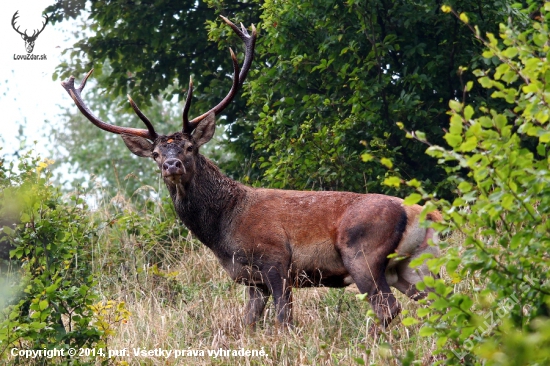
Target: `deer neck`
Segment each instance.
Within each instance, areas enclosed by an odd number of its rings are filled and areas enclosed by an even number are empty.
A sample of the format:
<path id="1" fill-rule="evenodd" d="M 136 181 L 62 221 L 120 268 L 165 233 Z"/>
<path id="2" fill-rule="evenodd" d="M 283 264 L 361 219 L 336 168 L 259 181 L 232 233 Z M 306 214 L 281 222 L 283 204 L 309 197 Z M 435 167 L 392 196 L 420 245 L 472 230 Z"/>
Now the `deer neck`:
<path id="1" fill-rule="evenodd" d="M 234 218 L 237 209 L 246 199 L 247 187 L 225 176 L 210 160 L 199 154 L 196 161 L 196 173 L 192 180 L 186 185 L 184 194 L 180 194 L 175 187 L 171 187 L 167 185 L 178 216 L 200 241 L 212 249 L 222 243 L 224 234 Z"/>

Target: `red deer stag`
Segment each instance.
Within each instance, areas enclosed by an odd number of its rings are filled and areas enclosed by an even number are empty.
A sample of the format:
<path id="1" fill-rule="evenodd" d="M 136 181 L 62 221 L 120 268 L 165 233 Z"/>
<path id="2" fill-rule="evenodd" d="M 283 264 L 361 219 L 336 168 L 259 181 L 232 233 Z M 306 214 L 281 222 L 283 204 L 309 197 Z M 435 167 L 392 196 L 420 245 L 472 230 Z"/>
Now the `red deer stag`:
<path id="1" fill-rule="evenodd" d="M 226 18 L 221 17 L 245 43 L 246 51 L 241 72 L 234 52 L 230 49 L 234 69 L 233 84 L 228 94 L 217 106 L 192 120 L 188 119 L 193 87 L 191 79 L 183 111 L 183 131 L 160 136 L 129 96 L 129 100 L 135 112 L 148 129 L 125 128 L 101 122 L 87 107 L 80 96 L 92 69 L 76 89 L 73 76 L 62 84 L 83 114 L 96 126 L 106 131 L 120 135 L 131 152 L 141 157 L 152 158 L 158 166 L 179 217 L 201 242 L 213 251 L 224 268 L 232 279 L 247 286 L 249 297 L 244 322 L 253 327 L 262 314 L 269 296 L 273 296 L 277 322 L 286 325 L 292 321 L 292 287 L 326 286 L 331 287 L 343 287 L 355 283 L 362 294 L 367 292 L 369 301 L 384 327 L 400 312 L 400 307 L 389 286 L 393 286 L 411 298 L 418 299 L 427 294 L 418 290 L 414 284 L 430 273 L 425 264 L 416 270 L 409 267 L 410 260 L 424 253 L 438 254 L 438 249 L 427 244 L 429 239 L 437 240 L 433 230 L 419 226 L 420 205 L 404 206 L 402 199 L 378 194 L 361 194 L 345 192 L 298 191 L 251 188 L 229 178 L 222 174 L 216 165 L 199 153 L 199 148 L 213 137 L 215 128 L 215 119 L 233 99 L 246 77 L 252 62 L 256 38 L 256 30 L 253 25 L 251 35 L 242 24 L 240 29 Z M 431 220 L 439 221 L 439 213 L 433 212 L 427 216 Z M 398 253 L 404 260 L 388 259 L 391 253 Z"/>

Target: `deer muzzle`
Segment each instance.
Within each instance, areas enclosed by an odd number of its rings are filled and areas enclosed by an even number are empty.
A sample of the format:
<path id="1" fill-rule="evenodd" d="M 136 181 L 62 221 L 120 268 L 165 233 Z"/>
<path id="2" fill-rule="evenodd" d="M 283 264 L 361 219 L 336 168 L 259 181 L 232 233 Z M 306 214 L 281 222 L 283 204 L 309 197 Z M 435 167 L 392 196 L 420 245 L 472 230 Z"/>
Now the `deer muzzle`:
<path id="1" fill-rule="evenodd" d="M 174 181 L 180 178 L 186 171 L 184 166 L 180 159 L 173 158 L 169 158 L 163 163 L 162 168 L 162 173 L 163 177 Z"/>

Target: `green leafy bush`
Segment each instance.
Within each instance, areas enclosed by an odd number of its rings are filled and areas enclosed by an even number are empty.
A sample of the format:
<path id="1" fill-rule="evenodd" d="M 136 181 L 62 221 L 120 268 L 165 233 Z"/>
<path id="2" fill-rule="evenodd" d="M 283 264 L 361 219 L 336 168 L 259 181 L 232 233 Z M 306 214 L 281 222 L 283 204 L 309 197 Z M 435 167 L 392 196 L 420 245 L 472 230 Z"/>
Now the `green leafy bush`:
<path id="1" fill-rule="evenodd" d="M 454 14 L 469 27 L 486 48 L 483 55 L 488 68 L 473 71 L 478 83 L 495 99 L 505 102 L 506 107 L 499 110 L 489 108 L 481 103 L 468 103 L 468 94 L 475 82 L 466 82 L 463 101 L 450 100 L 450 126 L 444 137 L 450 147 L 432 146 L 427 150 L 428 154 L 439 159 L 456 188 L 456 198 L 452 201 L 440 199 L 421 190 L 408 201 L 428 200 L 428 210 L 441 209 L 446 222 L 435 226 L 442 232 L 459 231 L 465 239 L 460 247 L 448 247 L 445 257 L 428 261 L 435 272 L 444 265 L 453 282 L 450 286 L 442 280 L 425 279 L 424 284 L 434 288 L 428 308 L 418 310 L 416 318 L 405 318 L 404 324 L 424 323 L 419 335 L 435 337 L 438 363 L 454 364 L 520 365 L 535 364 L 543 365 L 550 363 L 550 283 L 548 277 L 550 262 L 550 152 L 550 61 L 548 57 L 550 50 L 550 3 L 529 1 L 530 7 L 522 11 L 531 16 L 531 25 L 500 24 L 499 38 L 489 33 L 484 38 L 478 28 L 470 26 L 467 14 Z M 423 134 L 408 133 L 422 140 Z M 443 11 L 454 12 L 450 7 L 444 6 Z"/>
<path id="2" fill-rule="evenodd" d="M 2 266 L 2 284 L 10 287 L 8 292 L 4 287 L 2 293 L 7 295 L 2 305 L 0 316 L 0 358 L 9 358 L 13 362 L 29 362 L 29 360 L 13 356 L 11 350 L 15 348 L 22 350 L 51 349 L 55 348 L 67 350 L 71 347 L 91 347 L 101 342 L 103 333 L 98 327 L 91 325 L 95 316 L 91 306 L 99 300 L 94 290 L 95 282 L 91 266 L 91 248 L 94 238 L 95 226 L 89 221 L 86 201 L 74 194 L 67 203 L 63 200 L 58 190 L 49 184 L 49 175 L 46 168 L 51 162 L 40 160 L 28 154 L 22 157 L 18 165 L 0 160 L 0 216 L 8 215 L 15 218 L 16 225 L 7 225 L 0 228 L 0 239 L 11 244 L 10 263 Z M 49 361 L 44 357 L 34 360 L 38 363 Z M 59 362 L 68 362 L 68 358 L 55 358 Z"/>

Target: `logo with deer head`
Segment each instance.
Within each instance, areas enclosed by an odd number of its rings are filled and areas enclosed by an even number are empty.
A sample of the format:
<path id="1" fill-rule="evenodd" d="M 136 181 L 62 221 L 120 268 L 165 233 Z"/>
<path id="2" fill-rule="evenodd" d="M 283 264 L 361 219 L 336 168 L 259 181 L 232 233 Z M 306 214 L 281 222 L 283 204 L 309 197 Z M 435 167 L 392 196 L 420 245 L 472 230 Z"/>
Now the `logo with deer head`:
<path id="1" fill-rule="evenodd" d="M 47 15 L 43 15 L 45 21 L 42 25 L 42 30 L 35 29 L 30 37 L 27 33 L 27 29 L 23 32 L 19 31 L 19 26 L 16 27 L 16 20 L 19 16 L 17 10 L 12 17 L 12 26 L 15 31 L 20 34 L 22 38 L 25 42 L 25 47 L 28 54 L 32 53 L 34 48 L 35 42 L 38 36 L 44 29 L 47 24 L 49 19 Z"/>

